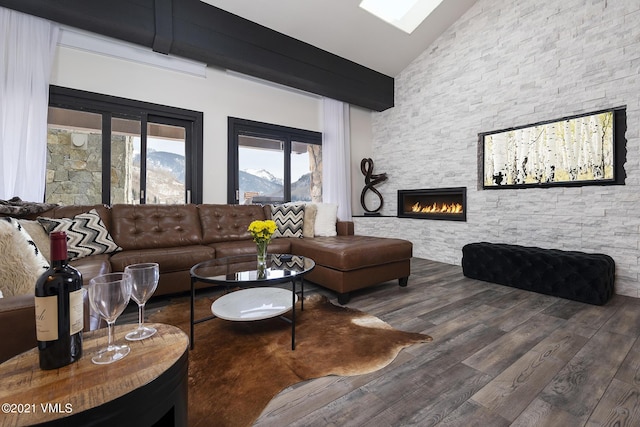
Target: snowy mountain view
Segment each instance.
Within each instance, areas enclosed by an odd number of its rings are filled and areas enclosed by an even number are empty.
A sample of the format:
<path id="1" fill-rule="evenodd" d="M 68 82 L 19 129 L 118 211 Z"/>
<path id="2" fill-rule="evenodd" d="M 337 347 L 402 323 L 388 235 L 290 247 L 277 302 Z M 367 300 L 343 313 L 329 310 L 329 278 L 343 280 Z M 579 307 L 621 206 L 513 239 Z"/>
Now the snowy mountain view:
<path id="1" fill-rule="evenodd" d="M 252 175 L 269 181 L 275 183 L 279 184 L 281 187 L 283 184 L 283 180 L 280 178 L 275 177 L 273 174 L 268 171 L 263 169 L 259 170 L 251 169 L 247 169 L 243 171 L 241 171 Z"/>
<path id="2" fill-rule="evenodd" d="M 149 150 L 147 156 L 147 169 L 160 169 L 164 170 L 172 175 L 180 186 L 184 188 L 185 176 L 185 157 L 178 154 L 160 151 Z M 140 163 L 140 153 L 134 153 L 133 165 L 139 167 Z"/>
<path id="3" fill-rule="evenodd" d="M 248 169 L 239 172 L 239 183 L 240 203 L 250 202 L 253 196 L 282 199 L 284 194 L 282 179 L 276 177 L 266 170 L 258 170 Z M 291 190 L 291 197 L 292 201 L 311 201 L 310 192 L 310 181 L 311 174 L 309 173 L 300 177 L 296 182 L 292 183 Z"/>
<path id="4" fill-rule="evenodd" d="M 176 197 L 183 197 L 185 181 L 185 163 L 184 156 L 172 153 L 150 150 L 147 156 L 148 173 L 153 174 L 148 177 L 147 186 L 147 193 L 161 195 L 162 199 L 172 200 Z M 271 201 L 281 201 L 284 195 L 283 180 L 264 169 L 247 169 L 239 172 L 240 203 L 250 203 L 255 196 L 266 198 L 265 204 Z M 309 173 L 300 177 L 291 187 L 291 201 L 311 201 L 310 192 L 311 174 Z M 140 158 L 137 152 L 134 157 L 135 182 L 133 187 L 140 186 L 138 182 Z"/>

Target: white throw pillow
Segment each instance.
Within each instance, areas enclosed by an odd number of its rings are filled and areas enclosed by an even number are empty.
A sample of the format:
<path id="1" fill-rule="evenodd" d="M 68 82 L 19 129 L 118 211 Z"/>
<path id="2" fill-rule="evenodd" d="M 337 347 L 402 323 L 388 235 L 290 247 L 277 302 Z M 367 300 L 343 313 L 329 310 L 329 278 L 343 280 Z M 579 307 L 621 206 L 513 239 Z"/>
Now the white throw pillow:
<path id="1" fill-rule="evenodd" d="M 338 205 L 330 203 L 320 203 L 316 204 L 317 210 L 314 231 L 315 236 L 329 237 L 337 235 L 336 225 L 337 219 L 337 213 Z"/>
<path id="2" fill-rule="evenodd" d="M 34 294 L 36 281 L 49 267 L 48 262 L 42 255 L 28 233 L 24 229 L 15 218 L 3 217 L 0 221 L 0 252 L 2 256 L 0 260 L 0 292 L 6 297 L 28 294 Z"/>

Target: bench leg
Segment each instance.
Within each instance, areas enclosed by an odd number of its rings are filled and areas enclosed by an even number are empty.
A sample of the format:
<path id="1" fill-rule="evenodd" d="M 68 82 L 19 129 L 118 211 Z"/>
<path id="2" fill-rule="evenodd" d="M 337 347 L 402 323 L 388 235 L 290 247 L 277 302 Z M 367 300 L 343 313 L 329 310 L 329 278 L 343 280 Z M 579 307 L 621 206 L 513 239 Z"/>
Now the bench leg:
<path id="1" fill-rule="evenodd" d="M 408 284 L 408 277 L 402 277 L 404 278 L 399 278 L 399 286 L 402 287 L 406 287 Z"/>
<path id="2" fill-rule="evenodd" d="M 343 305 L 347 304 L 350 300 L 350 293 L 346 292 L 348 293 L 338 293 L 338 300 L 339 304 Z"/>

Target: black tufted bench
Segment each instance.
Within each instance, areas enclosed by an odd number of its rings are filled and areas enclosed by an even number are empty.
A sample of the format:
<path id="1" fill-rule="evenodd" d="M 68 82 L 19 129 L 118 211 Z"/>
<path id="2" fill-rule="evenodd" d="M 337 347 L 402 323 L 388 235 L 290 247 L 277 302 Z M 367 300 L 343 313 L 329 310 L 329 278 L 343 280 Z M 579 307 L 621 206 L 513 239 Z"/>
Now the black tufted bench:
<path id="1" fill-rule="evenodd" d="M 598 305 L 604 305 L 614 293 L 615 265 L 614 260 L 608 255 L 519 246 L 515 245 L 480 242 L 465 245 L 462 250 L 463 254 L 462 263 L 464 275 L 471 278 L 578 301 Z"/>

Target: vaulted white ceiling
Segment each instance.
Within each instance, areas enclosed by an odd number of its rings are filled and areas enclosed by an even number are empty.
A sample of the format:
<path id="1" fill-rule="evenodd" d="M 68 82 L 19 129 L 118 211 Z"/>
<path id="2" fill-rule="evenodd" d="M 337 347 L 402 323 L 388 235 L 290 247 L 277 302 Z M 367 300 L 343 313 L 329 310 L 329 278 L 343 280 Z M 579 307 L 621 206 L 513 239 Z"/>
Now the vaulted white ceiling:
<path id="1" fill-rule="evenodd" d="M 394 77 L 421 53 L 441 34 L 471 7 L 477 0 L 444 0 L 412 34 L 408 34 L 379 19 L 359 7 L 360 0 L 201 0 L 209 4 L 352 61 L 392 77 Z"/>

